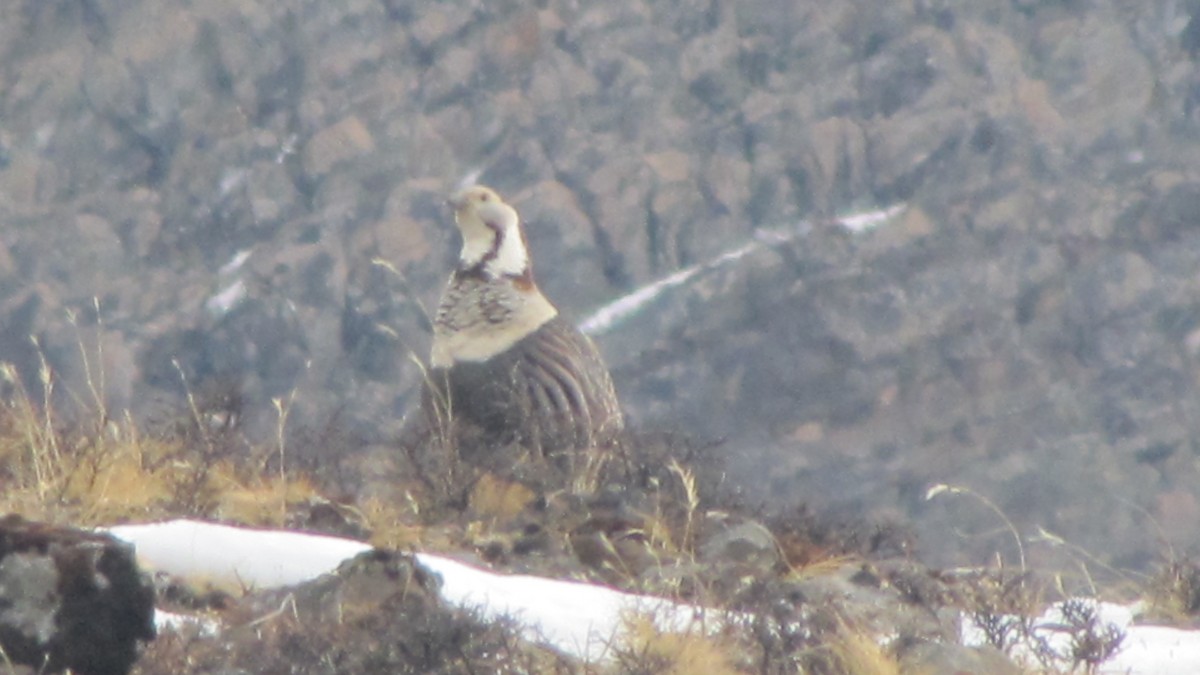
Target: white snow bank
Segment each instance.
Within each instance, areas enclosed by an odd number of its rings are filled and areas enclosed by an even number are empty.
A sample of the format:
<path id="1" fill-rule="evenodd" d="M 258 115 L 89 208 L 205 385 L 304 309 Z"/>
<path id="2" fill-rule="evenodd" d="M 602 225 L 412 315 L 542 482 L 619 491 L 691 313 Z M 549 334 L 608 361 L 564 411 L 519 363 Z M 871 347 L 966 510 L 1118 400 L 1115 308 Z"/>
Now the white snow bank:
<path id="1" fill-rule="evenodd" d="M 177 520 L 151 524 L 115 526 L 107 529 L 111 534 L 135 545 L 139 563 L 149 569 L 191 579 L 200 579 L 219 588 L 268 589 L 300 583 L 332 571 L 343 561 L 371 548 L 365 543 L 340 538 L 285 531 L 249 529 L 189 520 Z"/>
<path id="2" fill-rule="evenodd" d="M 154 620 L 157 632 L 174 631 L 180 631 L 190 628 L 195 628 L 201 636 L 216 636 L 220 630 L 220 624 L 213 618 L 172 612 L 156 609 Z"/>
<path id="3" fill-rule="evenodd" d="M 442 596 L 454 605 L 479 608 L 485 617 L 510 616 L 526 627 L 528 637 L 593 664 L 604 659 L 611 643 L 621 638 L 625 615 L 636 613 L 653 615 L 664 630 L 717 630 L 728 616 L 719 611 L 674 603 L 659 598 L 629 594 L 601 586 L 522 575 L 499 574 L 441 556 L 417 554 L 417 561 L 443 578 Z M 147 568 L 210 583 L 264 589 L 299 583 L 332 571 L 343 561 L 371 548 L 363 543 L 339 538 L 284 531 L 249 529 L 196 521 L 180 520 L 153 524 L 116 526 L 107 531 L 136 546 L 139 562 Z M 1099 673 L 1107 675 L 1193 675 L 1200 672 L 1200 632 L 1134 624 L 1134 609 L 1123 605 L 1096 603 L 1101 620 L 1126 631 L 1120 652 L 1100 666 Z M 1055 629 L 1064 622 L 1059 604 L 1038 619 L 1036 631 L 1060 652 L 1067 648 L 1066 634 Z M 983 644 L 983 634 L 964 618 L 961 638 L 968 644 Z M 188 623 L 183 617 L 165 615 L 159 625 L 164 629 Z"/>
<path id="4" fill-rule="evenodd" d="M 1098 610 L 1099 621 L 1116 627 L 1126 633 L 1119 652 L 1099 666 L 1098 675 L 1194 675 L 1200 672 L 1200 632 L 1160 626 L 1134 624 L 1135 610 L 1130 606 L 1083 599 Z M 1059 628 L 1065 623 L 1060 602 L 1048 608 L 1034 623 L 1034 633 L 1059 654 L 1070 654 L 1070 637 Z M 963 643 L 970 645 L 981 645 L 986 643 L 983 632 L 972 623 L 969 618 L 964 617 L 961 632 Z M 1029 665 L 1036 665 L 1031 645 L 1018 645 L 1015 656 L 1025 659 Z"/>
<path id="5" fill-rule="evenodd" d="M 441 556 L 417 554 L 417 561 L 441 577 L 443 598 L 458 606 L 478 608 L 485 617 L 511 616 L 525 627 L 530 638 L 589 662 L 603 660 L 610 644 L 621 636 L 624 618 L 633 612 L 653 616 L 665 631 L 705 630 L 718 628 L 724 615 L 719 611 L 673 603 L 660 598 L 623 593 L 606 587 L 523 575 L 498 574 Z M 136 546 L 138 561 L 146 568 L 217 585 L 236 584 L 242 588 L 265 589 L 296 584 L 333 571 L 341 562 L 371 548 L 362 542 L 295 532 L 241 528 L 198 521 L 178 520 L 152 524 L 115 526 L 107 529 L 115 536 Z M 179 623 L 176 618 L 162 627 Z"/>
<path id="6" fill-rule="evenodd" d="M 651 615 L 663 631 L 715 630 L 722 623 L 723 615 L 720 611 L 673 603 L 661 598 L 624 593 L 602 586 L 521 575 L 500 575 L 443 557 L 419 554 L 418 561 L 442 576 L 444 583 L 442 594 L 445 599 L 460 606 L 481 608 L 486 616 L 510 616 L 529 628 L 533 638 L 593 664 L 604 658 L 610 644 L 621 642 L 623 618 L 634 614 Z"/>

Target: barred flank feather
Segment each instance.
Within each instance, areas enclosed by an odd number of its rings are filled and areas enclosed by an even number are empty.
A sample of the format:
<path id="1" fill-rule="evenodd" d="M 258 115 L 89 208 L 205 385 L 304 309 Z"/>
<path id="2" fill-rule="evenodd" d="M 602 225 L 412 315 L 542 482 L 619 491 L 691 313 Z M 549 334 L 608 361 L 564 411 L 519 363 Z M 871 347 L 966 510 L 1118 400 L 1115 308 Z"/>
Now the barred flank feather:
<path id="1" fill-rule="evenodd" d="M 593 343 L 563 318 L 555 317 L 505 351 L 484 362 L 460 362 L 447 369 L 435 369 L 432 380 L 441 391 L 427 393 L 427 408 L 431 397 L 451 401 L 454 425 L 467 425 L 486 445 L 503 445 L 514 442 L 545 452 L 574 448 L 584 448 L 611 443 L 623 428 L 623 419 L 611 379 Z"/>

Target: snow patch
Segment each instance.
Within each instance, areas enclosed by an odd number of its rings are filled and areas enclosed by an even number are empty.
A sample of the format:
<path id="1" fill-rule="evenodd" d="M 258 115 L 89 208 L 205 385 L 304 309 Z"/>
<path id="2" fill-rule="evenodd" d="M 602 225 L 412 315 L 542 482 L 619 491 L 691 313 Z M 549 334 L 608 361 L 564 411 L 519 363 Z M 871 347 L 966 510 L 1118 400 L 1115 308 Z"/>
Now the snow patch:
<path id="1" fill-rule="evenodd" d="M 651 615 L 664 631 L 716 631 L 734 616 L 720 611 L 617 591 L 603 586 L 523 575 L 500 574 L 445 557 L 423 553 L 415 555 L 418 562 L 442 578 L 441 594 L 450 604 L 479 609 L 484 617 L 509 616 L 525 627 L 527 637 L 594 664 L 607 658 L 611 645 L 620 641 L 626 618 L 632 614 Z M 139 563 L 152 570 L 210 582 L 222 580 L 247 588 L 265 589 L 302 583 L 335 570 L 341 562 L 372 548 L 365 543 L 340 538 L 286 531 L 251 529 L 190 520 L 177 520 L 152 524 L 113 526 L 106 531 L 136 546 Z M 1099 619 L 1126 632 L 1120 651 L 1096 671 L 1105 675 L 1190 675 L 1200 672 L 1200 632 L 1157 626 L 1135 624 L 1136 607 L 1096 602 Z M 1061 603 L 1054 606 L 1035 622 L 1035 633 L 1059 651 L 1068 648 L 1067 635 L 1059 629 L 1064 621 Z M 159 611 L 158 626 L 164 629 L 193 625 L 215 633 L 216 623 Z M 967 645 L 985 644 L 983 633 L 964 617 L 960 636 Z"/>
<path id="2" fill-rule="evenodd" d="M 1160 626 L 1135 624 L 1136 606 L 1100 602 L 1090 599 L 1073 599 L 1074 602 L 1088 603 L 1096 609 L 1098 622 L 1111 625 L 1124 632 L 1125 636 L 1117 653 L 1099 665 L 1096 675 L 1193 675 L 1200 672 L 1200 632 Z M 1070 656 L 1070 635 L 1062 628 L 1066 622 L 1063 610 L 1063 602 L 1053 605 L 1033 622 L 1033 634 L 1057 653 Z M 965 645 L 974 646 L 986 644 L 985 634 L 967 617 L 963 616 L 959 635 Z M 1014 657 L 1032 667 L 1037 667 L 1034 645 L 1018 644 L 1013 649 Z M 1063 663 L 1064 668 L 1070 668 L 1070 663 Z"/>
<path id="3" fill-rule="evenodd" d="M 670 602 L 661 598 L 630 594 L 595 585 L 529 576 L 499 574 L 442 556 L 416 553 L 417 562 L 442 578 L 442 598 L 455 606 L 478 609 L 485 618 L 511 617 L 524 627 L 528 638 L 593 664 L 605 658 L 611 644 L 621 638 L 626 617 L 635 614 L 650 615 L 663 631 L 716 630 L 726 617 L 719 611 Z M 334 571 L 341 562 L 372 548 L 365 543 L 333 537 L 275 530 L 258 530 L 190 520 L 177 520 L 152 524 L 114 526 L 106 531 L 135 546 L 139 563 L 152 570 L 211 583 L 234 583 L 243 588 L 268 589 L 305 582 Z M 169 627 L 181 621 L 171 617 L 159 625 Z"/>

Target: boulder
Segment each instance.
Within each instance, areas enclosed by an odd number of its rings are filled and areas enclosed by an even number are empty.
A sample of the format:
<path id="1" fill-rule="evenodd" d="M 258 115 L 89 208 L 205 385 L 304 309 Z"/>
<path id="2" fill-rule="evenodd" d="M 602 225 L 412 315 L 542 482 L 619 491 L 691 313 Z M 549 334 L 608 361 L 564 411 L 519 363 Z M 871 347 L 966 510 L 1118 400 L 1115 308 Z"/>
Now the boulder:
<path id="1" fill-rule="evenodd" d="M 129 672 L 138 654 L 138 643 L 154 639 L 154 587 L 138 568 L 132 547 L 110 536 L 80 529 L 28 521 L 15 514 L 0 519 L 0 644 L 11 663 L 29 665 L 46 674 L 68 670 L 81 675 L 122 675 Z"/>

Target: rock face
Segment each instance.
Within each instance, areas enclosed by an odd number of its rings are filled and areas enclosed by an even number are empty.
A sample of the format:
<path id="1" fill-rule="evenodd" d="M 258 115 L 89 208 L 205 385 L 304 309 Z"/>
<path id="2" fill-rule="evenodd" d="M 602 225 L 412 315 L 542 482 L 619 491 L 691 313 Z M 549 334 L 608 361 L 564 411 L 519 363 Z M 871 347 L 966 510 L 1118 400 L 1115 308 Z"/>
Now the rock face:
<path id="1" fill-rule="evenodd" d="M 122 675 L 130 670 L 137 656 L 138 643 L 155 638 L 153 585 L 138 570 L 131 547 L 107 535 L 25 521 L 12 515 L 0 519 L 0 645 L 13 663 L 28 664 L 40 672 L 61 672 L 68 669 L 82 675 Z"/>
<path id="2" fill-rule="evenodd" d="M 297 395 L 291 419 L 318 427 L 332 418 L 371 439 L 386 439 L 415 400 L 421 377 L 408 355 L 428 353 L 427 316 L 456 252 L 443 198 L 467 173 L 498 186 L 526 216 L 530 241 L 543 289 L 575 317 L 644 285 L 743 245 L 760 229 L 815 223 L 810 233 L 693 280 L 598 338 L 632 424 L 723 439 L 739 479 L 770 503 L 804 501 L 911 518 L 941 562 L 977 563 L 1014 550 L 1006 538 L 960 538 L 948 533 L 994 529 L 991 511 L 922 500 L 935 483 L 962 484 L 990 498 L 1029 537 L 1042 527 L 1114 565 L 1142 567 L 1155 558 L 1160 529 L 1177 549 L 1200 545 L 1200 463 L 1195 461 L 1200 425 L 1200 186 L 1198 155 L 1200 17 L 1188 2 L 1037 2 L 881 3 L 868 0 L 733 4 L 699 0 L 518 3 L 371 1 L 308 3 L 134 0 L 121 3 L 5 3 L 0 18 L 0 360 L 14 362 L 37 400 L 40 350 L 54 369 L 63 401 L 90 400 L 89 383 L 102 384 L 109 407 L 146 415 L 153 401 L 221 381 L 236 389 L 247 433 L 273 439 L 277 421 L 272 399 Z M 908 205 L 896 223 L 853 237 L 828 224 L 830 213 L 898 202 Z M 1030 558 L 1056 556 L 1050 546 L 1035 546 Z"/>

